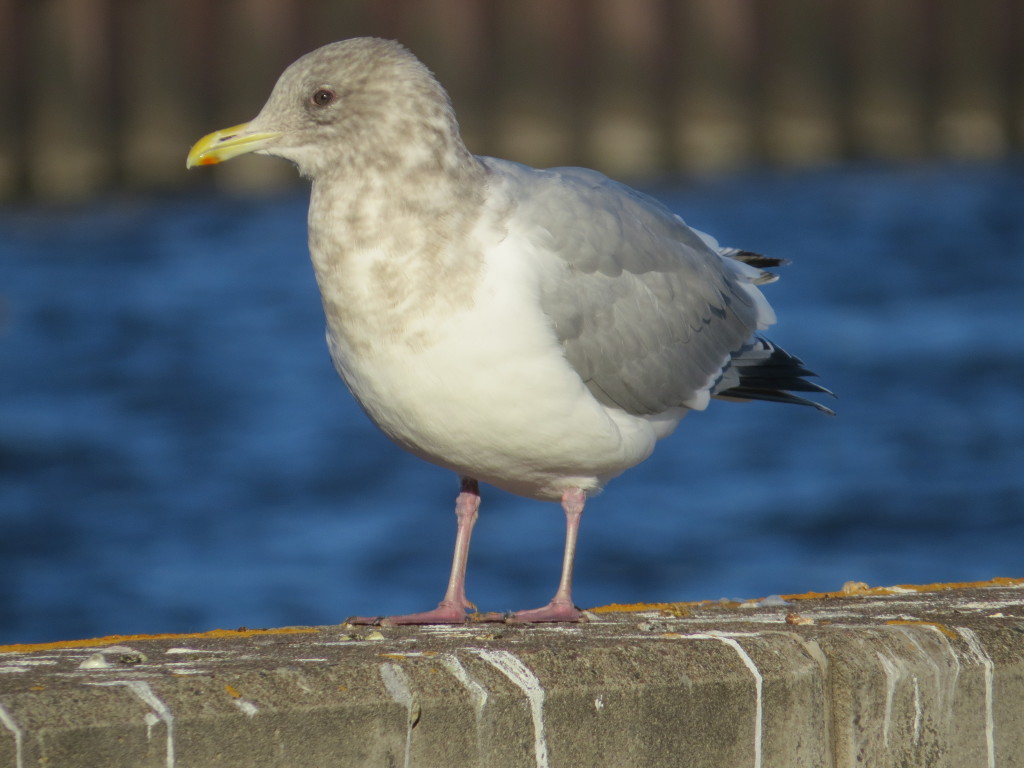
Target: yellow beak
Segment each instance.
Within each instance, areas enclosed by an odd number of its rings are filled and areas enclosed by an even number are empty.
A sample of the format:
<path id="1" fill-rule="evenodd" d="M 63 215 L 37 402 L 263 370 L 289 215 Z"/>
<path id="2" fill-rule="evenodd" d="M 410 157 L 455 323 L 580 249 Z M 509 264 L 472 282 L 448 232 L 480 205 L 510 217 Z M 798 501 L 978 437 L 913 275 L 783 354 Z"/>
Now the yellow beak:
<path id="1" fill-rule="evenodd" d="M 248 122 L 213 132 L 203 137 L 192 146 L 187 158 L 186 167 L 190 168 L 199 165 L 210 165 L 219 163 L 240 155 L 260 150 L 269 141 L 281 135 L 277 132 L 248 132 Z"/>

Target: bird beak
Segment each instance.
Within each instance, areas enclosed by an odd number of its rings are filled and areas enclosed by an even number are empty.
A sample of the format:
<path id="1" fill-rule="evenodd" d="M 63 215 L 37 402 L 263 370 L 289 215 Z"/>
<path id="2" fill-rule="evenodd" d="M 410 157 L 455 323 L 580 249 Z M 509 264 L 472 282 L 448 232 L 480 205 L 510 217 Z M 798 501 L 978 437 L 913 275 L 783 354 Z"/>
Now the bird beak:
<path id="1" fill-rule="evenodd" d="M 209 133 L 195 143 L 189 152 L 186 163 L 187 169 L 199 165 L 210 165 L 219 163 L 243 154 L 254 152 L 264 148 L 268 142 L 280 136 L 280 132 L 249 132 L 249 122 Z"/>

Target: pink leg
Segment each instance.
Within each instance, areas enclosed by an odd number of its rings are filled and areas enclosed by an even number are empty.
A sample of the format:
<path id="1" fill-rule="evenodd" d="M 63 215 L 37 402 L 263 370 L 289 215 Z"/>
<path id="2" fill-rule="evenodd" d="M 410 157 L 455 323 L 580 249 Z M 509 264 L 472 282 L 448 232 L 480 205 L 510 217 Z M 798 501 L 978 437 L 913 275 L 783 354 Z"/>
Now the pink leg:
<path id="1" fill-rule="evenodd" d="M 582 618 L 582 614 L 574 605 L 571 598 L 572 576 L 578 530 L 586 499 L 586 495 L 581 489 L 575 488 L 563 492 L 562 504 L 566 517 L 566 537 L 561 578 L 555 596 L 546 606 L 540 608 L 515 612 L 508 620 L 513 623 L 560 622 L 579 622 Z"/>
<path id="2" fill-rule="evenodd" d="M 353 617 L 348 619 L 348 623 L 389 625 L 408 624 L 458 624 L 466 621 L 466 612 L 475 610 L 475 606 L 467 600 L 465 593 L 465 573 L 472 530 L 477 519 L 480 502 L 478 482 L 465 476 L 461 481 L 461 490 L 456 502 L 457 534 L 451 573 L 446 592 L 443 599 L 434 610 L 390 617 Z"/>

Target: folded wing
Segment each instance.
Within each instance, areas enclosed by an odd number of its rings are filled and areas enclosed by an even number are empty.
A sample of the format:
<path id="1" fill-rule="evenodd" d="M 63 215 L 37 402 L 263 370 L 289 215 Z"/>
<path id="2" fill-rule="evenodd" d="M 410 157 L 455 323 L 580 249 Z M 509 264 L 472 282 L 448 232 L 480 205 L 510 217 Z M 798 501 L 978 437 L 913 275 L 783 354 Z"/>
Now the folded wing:
<path id="1" fill-rule="evenodd" d="M 713 395 L 735 399 L 761 399 L 821 406 L 787 391 L 827 392 L 802 378 L 811 374 L 800 361 L 755 334 L 775 322 L 774 314 L 756 285 L 775 279 L 761 268 L 783 262 L 746 251 L 719 248 L 713 239 L 692 229 L 657 201 L 591 170 L 564 167 L 539 172 L 516 164 L 487 159 L 488 166 L 508 184 L 529 186 L 529 194 L 512 194 L 522 203 L 513 215 L 530 222 L 530 237 L 535 246 L 556 258 L 557 268 L 546 269 L 538 287 L 541 303 L 567 359 L 599 401 L 635 415 L 654 415 L 678 407 L 704 409 Z"/>

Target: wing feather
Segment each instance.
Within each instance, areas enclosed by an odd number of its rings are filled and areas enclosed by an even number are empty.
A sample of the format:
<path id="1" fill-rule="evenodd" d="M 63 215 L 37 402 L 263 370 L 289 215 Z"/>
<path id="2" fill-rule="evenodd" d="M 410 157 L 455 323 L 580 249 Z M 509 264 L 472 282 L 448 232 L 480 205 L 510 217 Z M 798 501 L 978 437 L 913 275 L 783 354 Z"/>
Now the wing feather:
<path id="1" fill-rule="evenodd" d="M 538 288 L 540 302 L 569 361 L 599 401 L 637 415 L 652 415 L 677 407 L 704 408 L 734 353 L 742 349 L 757 330 L 775 321 L 770 309 L 754 283 L 765 281 L 762 270 L 719 254 L 708 237 L 693 230 L 660 203 L 595 171 L 565 167 L 540 171 L 504 161 L 486 160 L 491 169 L 511 190 L 520 229 L 529 231 L 536 247 L 557 258 L 558 268 L 547 270 Z"/>

